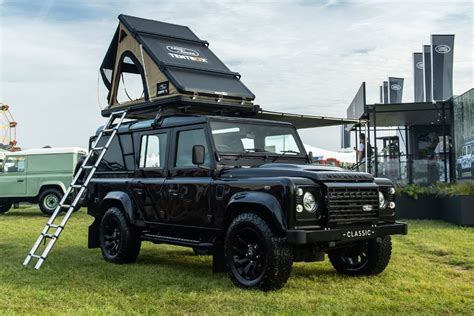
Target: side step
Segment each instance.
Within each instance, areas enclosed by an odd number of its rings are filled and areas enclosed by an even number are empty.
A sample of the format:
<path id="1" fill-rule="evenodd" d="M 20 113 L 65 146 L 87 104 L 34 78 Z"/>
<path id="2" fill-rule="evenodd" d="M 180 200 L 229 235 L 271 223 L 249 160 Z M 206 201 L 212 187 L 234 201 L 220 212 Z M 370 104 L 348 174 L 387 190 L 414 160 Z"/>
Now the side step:
<path id="1" fill-rule="evenodd" d="M 150 234 L 145 234 L 143 235 L 142 236 L 142 240 L 149 241 L 156 243 L 164 243 L 176 245 L 180 246 L 195 247 L 209 248 L 213 247 L 213 243 L 203 243 L 197 240 L 193 240 L 173 237 L 167 236 L 158 235 Z"/>

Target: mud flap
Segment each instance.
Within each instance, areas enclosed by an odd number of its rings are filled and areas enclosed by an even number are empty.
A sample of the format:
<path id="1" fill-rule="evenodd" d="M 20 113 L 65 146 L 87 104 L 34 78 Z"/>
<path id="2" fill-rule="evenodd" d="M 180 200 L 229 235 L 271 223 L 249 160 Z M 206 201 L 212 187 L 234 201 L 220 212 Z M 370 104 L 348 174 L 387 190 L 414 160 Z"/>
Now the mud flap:
<path id="1" fill-rule="evenodd" d="M 214 247 L 213 252 L 213 264 L 212 269 L 213 267 L 213 273 L 221 273 L 226 272 L 226 263 L 223 245 L 219 244 L 218 244 Z"/>
<path id="2" fill-rule="evenodd" d="M 96 218 L 95 218 L 94 222 L 89 226 L 88 231 L 88 248 L 99 248 L 100 246 L 100 238 L 99 240 L 100 232 L 100 220 Z"/>

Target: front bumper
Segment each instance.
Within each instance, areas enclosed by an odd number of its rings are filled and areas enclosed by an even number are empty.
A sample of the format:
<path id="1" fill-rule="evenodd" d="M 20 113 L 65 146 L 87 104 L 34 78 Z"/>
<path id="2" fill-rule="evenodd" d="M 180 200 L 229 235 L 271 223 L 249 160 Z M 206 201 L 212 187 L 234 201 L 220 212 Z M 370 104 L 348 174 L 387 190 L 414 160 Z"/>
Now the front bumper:
<path id="1" fill-rule="evenodd" d="M 314 244 L 324 242 L 348 242 L 356 240 L 372 239 L 373 238 L 389 235 L 400 234 L 407 235 L 407 223 L 396 222 L 391 224 L 384 224 L 365 226 L 360 226 L 319 230 L 286 230 L 287 241 L 291 244 Z"/>

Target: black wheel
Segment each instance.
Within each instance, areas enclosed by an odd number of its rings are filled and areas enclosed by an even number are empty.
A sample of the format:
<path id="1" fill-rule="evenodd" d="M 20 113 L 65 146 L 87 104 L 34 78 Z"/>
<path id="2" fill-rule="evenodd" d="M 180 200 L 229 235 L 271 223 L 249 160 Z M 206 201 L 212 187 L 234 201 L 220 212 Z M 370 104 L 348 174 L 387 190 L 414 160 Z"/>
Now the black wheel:
<path id="1" fill-rule="evenodd" d="M 286 242 L 287 239 L 274 233 L 264 219 L 253 213 L 245 213 L 236 217 L 231 224 L 227 232 L 225 240 L 225 255 L 228 274 L 235 285 L 244 288 L 258 288 L 265 291 L 279 289 L 286 283 L 290 275 L 293 261 L 293 254 L 290 247 Z"/>
<path id="2" fill-rule="evenodd" d="M 112 208 L 108 209 L 102 219 L 100 229 L 100 245 L 103 257 L 106 261 L 119 264 L 135 262 L 140 251 L 141 243 L 140 232 L 130 225 L 128 223 L 122 211 L 114 206 Z"/>
<path id="3" fill-rule="evenodd" d="M 210 248 L 194 247 L 193 246 L 193 251 L 196 255 L 201 256 L 212 255 L 212 250 Z"/>
<path id="4" fill-rule="evenodd" d="M 42 192 L 39 197 L 39 206 L 41 211 L 46 215 L 52 215 L 59 203 L 63 196 L 63 194 L 60 190 L 51 188 L 52 189 L 47 189 Z"/>
<path id="5" fill-rule="evenodd" d="M 4 202 L 0 202 L 0 214 L 3 214 L 7 212 L 11 209 L 12 205 L 12 203 Z"/>
<path id="6" fill-rule="evenodd" d="M 391 244 L 391 236 L 384 236 L 379 242 L 375 239 L 367 241 L 360 242 L 350 247 L 339 249 L 328 253 L 330 261 L 335 269 L 340 273 L 353 276 L 366 275 L 374 275 L 379 274 L 384 271 L 390 261 L 392 245 Z"/>

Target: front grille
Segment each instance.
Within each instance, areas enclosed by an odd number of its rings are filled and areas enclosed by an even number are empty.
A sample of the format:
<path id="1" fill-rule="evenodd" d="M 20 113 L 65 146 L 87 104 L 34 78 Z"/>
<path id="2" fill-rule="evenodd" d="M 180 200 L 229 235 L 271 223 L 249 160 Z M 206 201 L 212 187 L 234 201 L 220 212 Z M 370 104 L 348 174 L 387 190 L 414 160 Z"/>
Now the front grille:
<path id="1" fill-rule="evenodd" d="M 328 221 L 329 224 L 343 224 L 367 222 L 371 222 L 377 219 L 378 215 L 378 188 L 340 188 L 342 187 L 333 188 L 329 187 L 327 197 Z M 372 211 L 363 210 L 363 205 L 368 205 L 372 206 Z"/>

